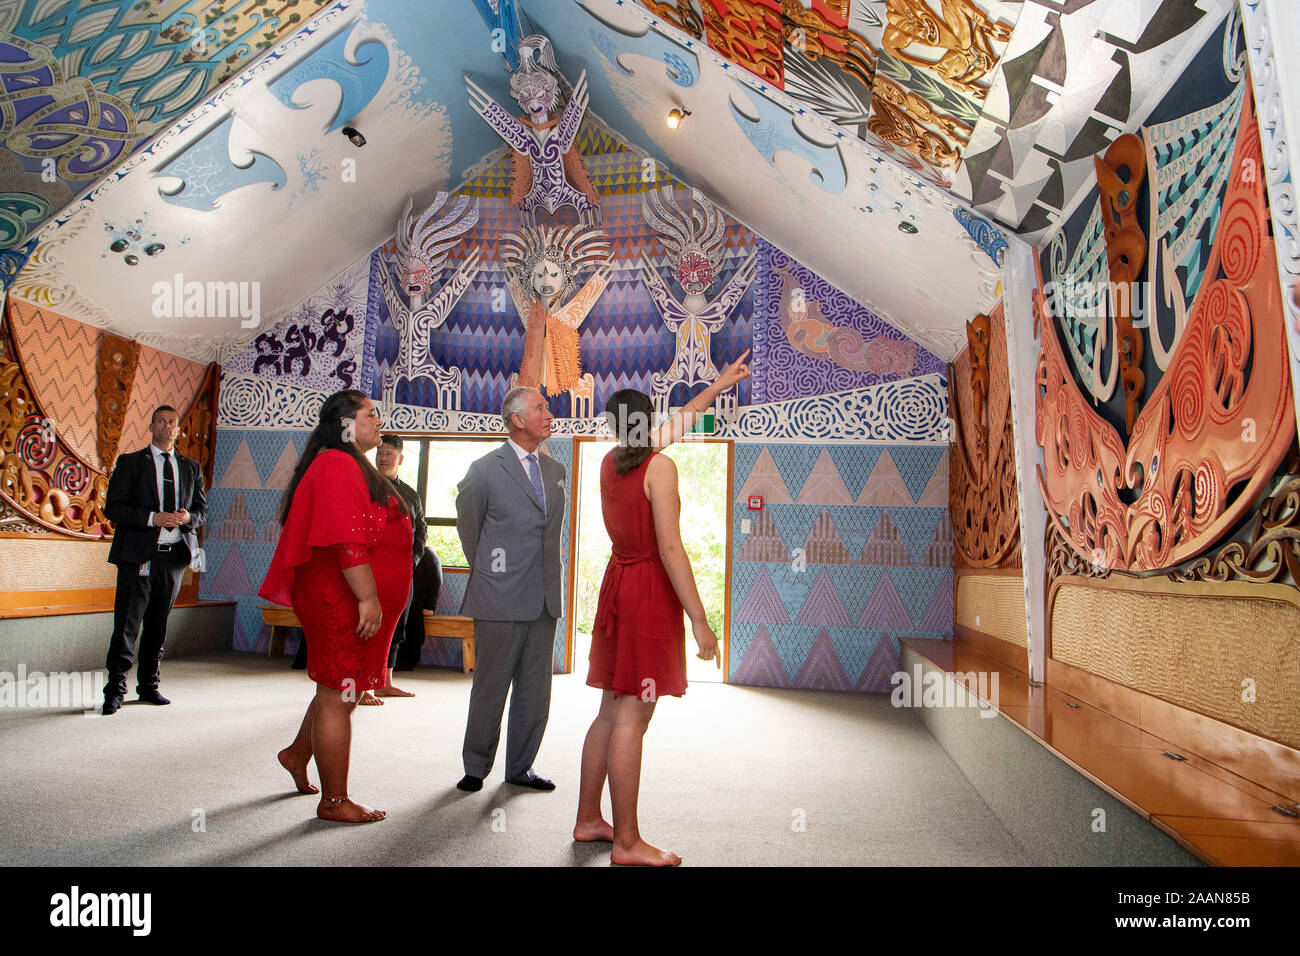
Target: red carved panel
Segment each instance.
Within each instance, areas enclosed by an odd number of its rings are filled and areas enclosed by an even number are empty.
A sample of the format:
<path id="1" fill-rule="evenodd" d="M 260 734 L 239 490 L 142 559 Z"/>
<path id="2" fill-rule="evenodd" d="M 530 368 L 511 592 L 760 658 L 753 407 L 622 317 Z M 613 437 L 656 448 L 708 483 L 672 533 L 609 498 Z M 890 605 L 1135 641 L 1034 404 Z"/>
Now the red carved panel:
<path id="1" fill-rule="evenodd" d="M 97 447 L 101 461 L 111 466 L 116 460 L 124 420 L 129 409 L 132 390 L 138 363 L 139 345 L 131 340 L 105 332 L 101 338 L 98 362 L 98 378 L 97 387 L 98 409 Z"/>
<path id="2" fill-rule="evenodd" d="M 1282 462 L 1295 434 L 1283 313 L 1263 182 L 1258 128 L 1251 97 L 1245 97 L 1232 167 L 1203 281 L 1165 373 L 1137 417 L 1127 446 L 1110 424 L 1097 415 L 1074 382 L 1040 289 L 1033 296 L 1042 345 L 1038 361 L 1036 439 L 1044 450 L 1045 463 L 1038 480 L 1053 523 L 1084 559 L 1113 570 L 1150 571 L 1172 567 L 1203 552 L 1251 510 Z"/>
<path id="3" fill-rule="evenodd" d="M 950 408 L 954 429 L 949 457 L 949 508 L 953 531 L 955 564 L 960 567 L 1013 568 L 1021 566 L 1019 543 L 1019 513 L 1003 306 L 1000 302 L 989 316 L 977 316 L 968 327 L 973 341 L 949 370 Z"/>
<path id="4" fill-rule="evenodd" d="M 784 88 L 782 7 L 779 0 L 700 0 L 708 45 L 716 52 L 779 88 Z"/>

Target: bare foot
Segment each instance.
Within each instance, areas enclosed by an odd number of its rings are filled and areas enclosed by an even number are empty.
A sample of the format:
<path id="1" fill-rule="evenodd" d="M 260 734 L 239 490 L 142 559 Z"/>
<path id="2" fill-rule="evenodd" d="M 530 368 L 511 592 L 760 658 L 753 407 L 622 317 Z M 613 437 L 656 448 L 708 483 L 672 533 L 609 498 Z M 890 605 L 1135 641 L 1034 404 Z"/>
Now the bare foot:
<path id="1" fill-rule="evenodd" d="M 614 846 L 611 853 L 611 862 L 618 865 L 649 866 L 676 866 L 682 862 L 680 857 L 674 853 L 656 848 L 642 840 L 638 840 L 635 844 L 627 847 Z"/>
<path id="2" fill-rule="evenodd" d="M 285 748 L 278 753 L 277 757 L 279 762 L 291 775 L 299 793 L 308 794 L 319 793 L 319 788 L 309 782 L 306 771 L 307 761 L 298 762 L 295 758 L 290 748 Z"/>
<path id="3" fill-rule="evenodd" d="M 336 803 L 323 798 L 317 807 L 317 816 L 322 819 L 339 822 L 358 823 L 377 822 L 386 819 L 386 812 L 381 810 L 375 810 L 346 798 L 341 802 Z"/>
<path id="4" fill-rule="evenodd" d="M 387 685 L 377 691 L 378 696 L 387 697 L 414 697 L 415 693 L 404 690 L 393 685 Z"/>
<path id="5" fill-rule="evenodd" d="M 574 840 L 578 842 L 613 842 L 613 827 L 602 818 L 594 822 L 580 822 L 576 824 L 573 833 Z"/>
<path id="6" fill-rule="evenodd" d="M 382 706 L 385 702 L 380 700 L 367 689 L 358 700 L 358 705 L 367 706 Z"/>

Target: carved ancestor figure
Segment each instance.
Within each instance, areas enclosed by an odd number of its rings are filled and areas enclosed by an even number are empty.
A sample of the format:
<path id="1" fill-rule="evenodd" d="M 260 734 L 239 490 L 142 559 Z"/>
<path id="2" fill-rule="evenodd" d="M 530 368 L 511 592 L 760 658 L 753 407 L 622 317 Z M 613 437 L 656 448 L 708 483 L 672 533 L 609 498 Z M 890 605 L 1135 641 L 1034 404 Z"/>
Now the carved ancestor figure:
<path id="1" fill-rule="evenodd" d="M 517 311 L 526 329 L 524 352 L 516 384 L 541 388 L 550 396 L 574 389 L 581 377 L 578 330 L 607 285 L 612 264 L 606 233 L 576 225 L 554 229 L 534 226 L 503 238 L 500 256 L 509 277 L 508 286 Z M 592 263 L 599 266 L 575 296 L 565 299 L 574 288 L 576 276 Z"/>
<path id="2" fill-rule="evenodd" d="M 719 331 L 757 273 L 757 252 L 738 269 L 721 293 L 710 302 L 703 294 L 711 287 L 722 260 L 725 225 L 720 211 L 698 191 L 693 191 L 694 208 L 689 214 L 677 205 L 671 185 L 643 195 L 642 210 L 645 220 L 660 233 L 665 247 L 675 262 L 678 281 L 685 294 L 684 300 L 677 299 L 643 254 L 640 265 L 649 291 L 667 328 L 676 333 L 676 355 L 669 370 L 652 374 L 651 391 L 660 418 L 668 415 L 670 393 L 676 385 L 709 384 L 720 375 L 710 357 L 711 334 Z M 734 408 L 735 393 L 719 397 L 719 405 Z"/>
<path id="3" fill-rule="evenodd" d="M 383 401 L 386 407 L 393 403 L 397 384 L 401 379 L 430 378 L 437 387 L 437 407 L 458 409 L 460 405 L 460 369 L 445 369 L 430 358 L 429 349 L 431 333 L 444 323 L 454 305 L 465 291 L 479 270 L 479 249 L 474 249 L 449 280 L 427 301 L 434 276 L 445 261 L 448 253 L 464 233 L 478 222 L 478 207 L 469 196 L 459 196 L 453 204 L 449 193 L 439 192 L 431 205 L 417 220 L 412 217 L 412 201 L 409 197 L 399 222 L 396 237 L 399 261 L 400 291 L 387 267 L 380 270 L 384 295 L 391 319 L 399 334 L 399 355 L 382 375 Z"/>
<path id="4" fill-rule="evenodd" d="M 516 118 L 466 76 L 471 107 L 514 149 L 510 200 L 520 208 L 524 224 L 535 224 L 538 207 L 552 215 L 563 206 L 573 206 L 584 223 L 599 223 L 599 199 L 588 176 L 580 153 L 573 145 L 588 104 L 584 69 L 562 114 L 550 119 L 559 99 L 558 71 L 548 38 L 538 33 L 519 41 L 520 67 L 511 78 L 511 93 L 528 115 Z"/>

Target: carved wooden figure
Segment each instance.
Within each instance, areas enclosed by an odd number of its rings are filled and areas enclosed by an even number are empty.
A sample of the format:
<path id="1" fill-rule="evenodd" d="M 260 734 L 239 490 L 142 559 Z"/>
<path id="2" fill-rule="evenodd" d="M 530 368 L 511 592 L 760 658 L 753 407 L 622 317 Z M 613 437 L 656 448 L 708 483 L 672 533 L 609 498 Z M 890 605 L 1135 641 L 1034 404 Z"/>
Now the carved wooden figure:
<path id="1" fill-rule="evenodd" d="M 686 296 L 679 301 L 643 254 L 640 266 L 649 292 L 667 328 L 677 334 L 674 363 L 667 371 L 653 373 L 651 392 L 659 417 L 668 415 L 670 393 L 676 385 L 692 386 L 712 382 L 719 374 L 710 357 L 711 335 L 720 330 L 754 278 L 757 268 L 757 252 L 738 269 L 721 293 L 710 301 L 705 296 L 722 261 L 725 224 L 719 210 L 698 191 L 693 192 L 694 210 L 689 214 L 677 205 L 671 185 L 642 195 L 643 218 L 658 231 L 675 264 L 678 281 Z M 725 407 L 735 409 L 734 395 Z"/>
<path id="2" fill-rule="evenodd" d="M 559 101 L 558 71 L 548 38 L 538 33 L 519 41 L 520 67 L 511 78 L 511 93 L 528 114 L 515 118 L 467 76 L 466 81 L 471 107 L 503 138 L 515 153 L 510 196 L 526 224 L 535 224 L 539 207 L 553 216 L 560 207 L 573 206 L 582 221 L 592 225 L 599 222 L 599 198 L 589 180 L 582 158 L 574 143 L 585 113 L 587 102 L 585 69 L 581 74 L 561 115 L 550 118 Z"/>
<path id="3" fill-rule="evenodd" d="M 429 352 L 431 335 L 446 319 L 479 270 L 479 249 L 473 250 L 449 280 L 427 302 L 433 279 L 462 235 L 478 222 L 478 205 L 468 196 L 459 196 L 453 204 L 451 194 L 439 192 L 430 207 L 417 220 L 412 217 L 412 200 L 408 199 L 397 228 L 397 243 L 402 289 L 398 289 L 387 267 L 380 270 L 384 295 L 391 319 L 399 334 L 399 354 L 397 360 L 383 372 L 382 383 L 384 405 L 392 405 L 398 382 L 423 377 L 432 380 L 437 388 L 437 408 L 460 409 L 460 369 L 445 369 L 431 359 Z"/>
<path id="4" fill-rule="evenodd" d="M 518 314 L 526 329 L 524 352 L 516 383 L 541 389 L 550 396 L 574 389 L 581 381 L 578 330 L 608 284 L 612 263 L 609 244 L 604 232 L 577 225 L 555 229 L 544 226 L 527 228 L 502 240 L 500 256 L 509 277 L 508 286 Z M 573 288 L 578 274 L 593 264 L 597 269 L 577 293 L 566 299 Z"/>

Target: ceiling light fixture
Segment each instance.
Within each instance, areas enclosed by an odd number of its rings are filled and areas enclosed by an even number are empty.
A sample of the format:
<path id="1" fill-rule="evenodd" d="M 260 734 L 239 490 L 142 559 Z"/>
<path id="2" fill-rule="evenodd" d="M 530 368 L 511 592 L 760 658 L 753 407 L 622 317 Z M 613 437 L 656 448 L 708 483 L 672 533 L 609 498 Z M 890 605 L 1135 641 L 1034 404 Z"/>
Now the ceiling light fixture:
<path id="1" fill-rule="evenodd" d="M 675 130 L 679 128 L 684 118 L 692 115 L 691 111 L 684 108 L 675 108 L 670 111 L 666 118 L 666 123 L 669 128 Z"/>
<path id="2" fill-rule="evenodd" d="M 356 128 L 349 126 L 344 126 L 341 131 L 350 141 L 355 147 L 363 147 L 366 143 L 366 139 Z"/>

